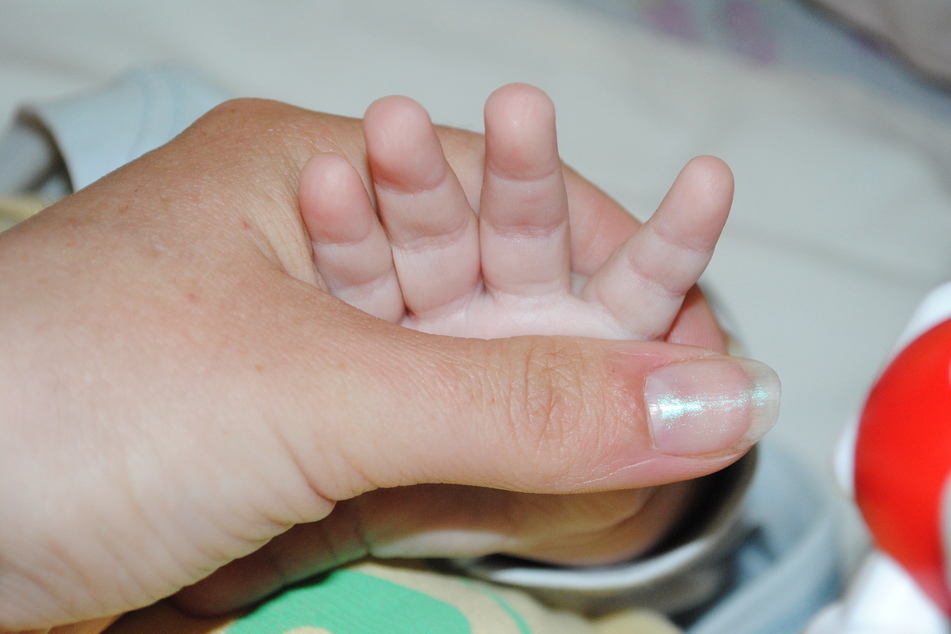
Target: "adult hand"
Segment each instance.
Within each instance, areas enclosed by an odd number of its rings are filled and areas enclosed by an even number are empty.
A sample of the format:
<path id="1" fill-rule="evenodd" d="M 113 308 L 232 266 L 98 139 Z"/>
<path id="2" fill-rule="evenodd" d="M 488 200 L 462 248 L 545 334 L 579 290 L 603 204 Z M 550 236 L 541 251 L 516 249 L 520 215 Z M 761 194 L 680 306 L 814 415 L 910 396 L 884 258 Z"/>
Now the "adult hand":
<path id="1" fill-rule="evenodd" d="M 110 615 L 157 601 L 205 578 L 182 595 L 182 604 L 210 612 L 251 601 L 298 577 L 365 555 L 398 556 L 462 554 L 454 540 L 417 540 L 419 521 L 402 530 L 397 515 L 430 516 L 436 528 L 491 527 L 516 552 L 551 549 L 553 517 L 568 527 L 555 530 L 554 542 L 579 533 L 599 537 L 579 508 L 593 508 L 605 535 L 621 543 L 637 530 L 638 488 L 708 474 L 736 460 L 774 422 L 779 388 L 765 366 L 718 355 L 719 333 L 700 295 L 691 293 L 667 340 L 706 347 L 551 337 L 476 340 L 424 335 L 369 316 L 321 291 L 297 203 L 296 183 L 303 164 L 316 152 L 334 151 L 364 166 L 359 123 L 267 102 L 227 103 L 171 142 L 1 236 L 0 370 L 0 628 L 11 630 L 47 627 Z M 638 226 L 602 193 L 569 172 L 566 185 L 572 202 L 590 211 L 579 216 L 577 258 L 603 259 Z M 482 139 L 466 133 L 441 129 L 441 141 L 475 208 L 481 179 Z M 499 551 L 499 540 L 491 537 L 476 551 Z M 577 499 L 530 494 L 583 493 Z"/>

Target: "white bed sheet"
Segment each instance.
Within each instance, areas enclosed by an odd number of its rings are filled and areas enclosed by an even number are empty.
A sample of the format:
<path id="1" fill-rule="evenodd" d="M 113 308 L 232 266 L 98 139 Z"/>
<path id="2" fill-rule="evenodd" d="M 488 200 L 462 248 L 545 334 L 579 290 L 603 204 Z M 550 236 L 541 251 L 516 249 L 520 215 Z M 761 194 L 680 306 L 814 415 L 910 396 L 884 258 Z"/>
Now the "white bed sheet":
<path id="1" fill-rule="evenodd" d="M 68 4 L 43 0 L 8 0 L 0 10 L 0 124 L 6 123 L 20 104 L 53 98 L 98 85 L 129 68 L 156 63 L 183 64 L 209 76 L 231 95 L 273 98 L 320 110 L 358 116 L 373 99 L 391 93 L 409 94 L 427 106 L 436 122 L 480 129 L 482 101 L 497 86 L 516 80 L 545 88 L 557 105 L 562 156 L 642 218 L 650 213 L 683 163 L 698 153 L 718 154 L 734 167 L 737 184 L 734 212 L 705 281 L 730 313 L 749 354 L 774 366 L 785 384 L 781 421 L 775 433 L 813 469 L 831 478 L 830 456 L 842 425 L 853 415 L 912 310 L 929 289 L 951 277 L 951 121 L 938 120 L 839 79 L 801 72 L 756 68 L 725 54 L 685 47 L 585 8 L 536 0 L 365 0 L 360 2 L 319 0 L 173 0 L 151 4 L 104 0 Z"/>

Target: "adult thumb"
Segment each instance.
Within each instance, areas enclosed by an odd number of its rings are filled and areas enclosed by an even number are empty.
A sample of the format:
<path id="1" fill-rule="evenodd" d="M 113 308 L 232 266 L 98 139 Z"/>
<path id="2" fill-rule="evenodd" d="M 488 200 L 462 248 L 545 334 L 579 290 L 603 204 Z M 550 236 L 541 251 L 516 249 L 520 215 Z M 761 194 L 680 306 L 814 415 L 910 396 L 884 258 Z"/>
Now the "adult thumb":
<path id="1" fill-rule="evenodd" d="M 648 486 L 712 473 L 738 458 L 773 426 L 778 414 L 780 384 L 772 369 L 756 361 L 719 355 L 703 349 L 658 342 L 625 342 L 559 337 L 521 337 L 493 340 L 459 339 L 427 335 L 403 330 L 399 345 L 387 346 L 360 375 L 362 413 L 350 419 L 339 442 L 365 481 L 365 489 L 428 483 L 455 483 L 530 492 L 563 493 Z"/>

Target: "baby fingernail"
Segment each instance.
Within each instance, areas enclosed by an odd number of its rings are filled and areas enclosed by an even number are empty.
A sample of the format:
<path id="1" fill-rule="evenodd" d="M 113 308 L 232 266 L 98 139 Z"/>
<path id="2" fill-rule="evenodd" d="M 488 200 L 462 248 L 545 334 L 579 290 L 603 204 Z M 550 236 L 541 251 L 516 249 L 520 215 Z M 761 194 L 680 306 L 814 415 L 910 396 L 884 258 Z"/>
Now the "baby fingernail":
<path id="1" fill-rule="evenodd" d="M 649 374 L 645 384 L 645 396 L 654 448 L 660 453 L 679 456 L 704 456 L 739 452 L 751 446 L 775 424 L 779 412 L 780 383 L 776 373 L 766 365 L 756 361 L 732 357 L 709 357 L 675 363 L 656 368 Z"/>

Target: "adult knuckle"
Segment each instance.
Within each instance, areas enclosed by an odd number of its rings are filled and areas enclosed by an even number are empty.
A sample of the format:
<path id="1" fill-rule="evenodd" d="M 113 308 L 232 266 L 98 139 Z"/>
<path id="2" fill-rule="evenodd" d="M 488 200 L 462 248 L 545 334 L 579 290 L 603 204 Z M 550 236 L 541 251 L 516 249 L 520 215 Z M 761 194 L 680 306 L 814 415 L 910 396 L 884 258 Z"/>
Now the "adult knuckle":
<path id="1" fill-rule="evenodd" d="M 275 101 L 250 98 L 240 98 L 226 101 L 212 108 L 187 129 L 183 136 L 205 145 L 209 139 L 214 139 L 216 152 L 229 147 L 232 152 L 244 153 L 255 152 L 271 155 L 284 153 L 286 149 L 309 139 L 314 131 L 305 129 L 313 126 L 313 117 L 302 109 Z"/>
<path id="2" fill-rule="evenodd" d="M 601 400 L 584 380 L 589 374 L 589 362 L 583 351 L 576 344 L 552 338 L 538 338 L 531 341 L 525 354 L 520 385 L 513 402 L 515 429 L 518 439 L 526 449 L 554 453 L 566 445 L 577 446 L 578 442 L 590 442 L 587 438 L 591 426 L 585 423 L 599 418 L 604 406 Z"/>
<path id="3" fill-rule="evenodd" d="M 245 125 L 252 123 L 266 129 L 275 121 L 285 117 L 292 108 L 284 104 L 266 99 L 246 98 L 236 98 L 222 102 L 211 109 L 197 121 L 195 125 L 201 127 L 220 127 L 229 129 L 236 125 Z"/>

